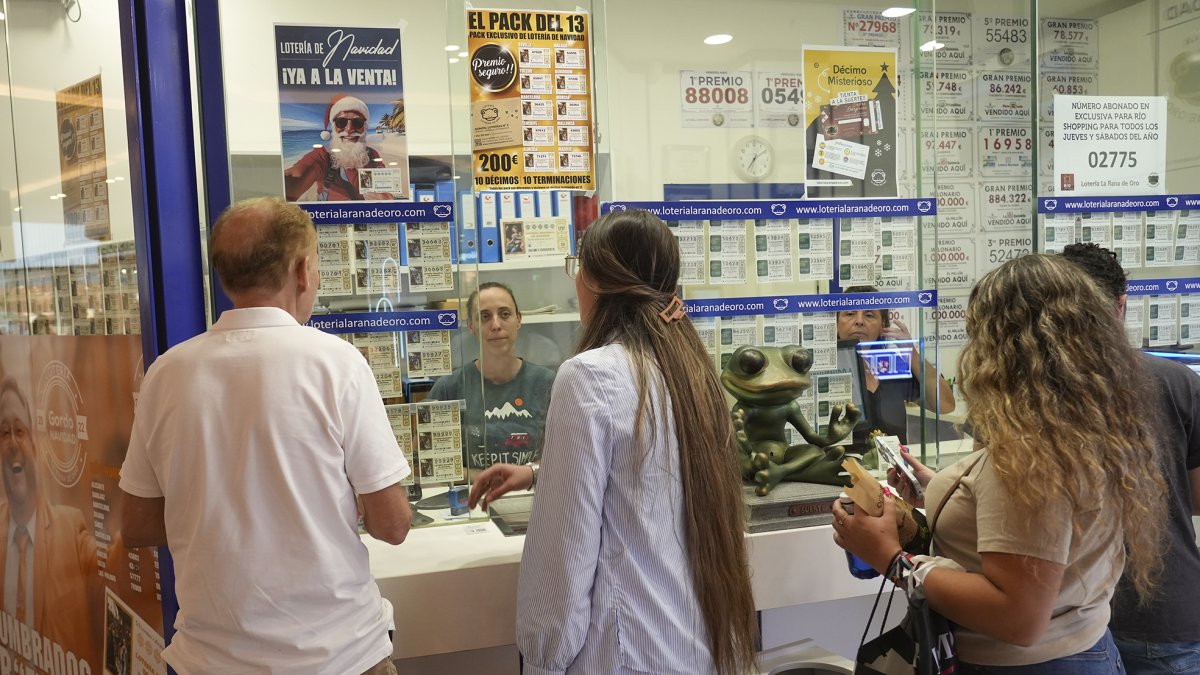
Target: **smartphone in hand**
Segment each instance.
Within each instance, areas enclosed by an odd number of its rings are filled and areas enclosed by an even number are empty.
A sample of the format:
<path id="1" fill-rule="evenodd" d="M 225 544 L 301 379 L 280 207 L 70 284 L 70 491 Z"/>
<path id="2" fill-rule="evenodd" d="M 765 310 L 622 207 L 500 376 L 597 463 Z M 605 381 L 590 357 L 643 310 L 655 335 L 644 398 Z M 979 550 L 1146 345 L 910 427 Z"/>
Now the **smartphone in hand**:
<path id="1" fill-rule="evenodd" d="M 895 468 L 897 472 L 908 484 L 917 499 L 924 499 L 923 489 L 909 465 L 903 460 L 898 439 L 893 436 L 884 436 L 880 434 L 871 436 L 881 458 Z"/>

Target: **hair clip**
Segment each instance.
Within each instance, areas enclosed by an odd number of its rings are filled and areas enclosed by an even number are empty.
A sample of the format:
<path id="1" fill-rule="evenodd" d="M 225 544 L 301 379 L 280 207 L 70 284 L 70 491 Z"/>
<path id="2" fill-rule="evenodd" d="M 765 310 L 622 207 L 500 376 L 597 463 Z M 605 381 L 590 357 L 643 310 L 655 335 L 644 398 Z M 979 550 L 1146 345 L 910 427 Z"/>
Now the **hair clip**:
<path id="1" fill-rule="evenodd" d="M 674 296 L 665 309 L 659 312 L 659 316 L 667 323 L 670 323 L 686 316 L 686 312 L 684 308 L 684 303 L 678 296 Z"/>

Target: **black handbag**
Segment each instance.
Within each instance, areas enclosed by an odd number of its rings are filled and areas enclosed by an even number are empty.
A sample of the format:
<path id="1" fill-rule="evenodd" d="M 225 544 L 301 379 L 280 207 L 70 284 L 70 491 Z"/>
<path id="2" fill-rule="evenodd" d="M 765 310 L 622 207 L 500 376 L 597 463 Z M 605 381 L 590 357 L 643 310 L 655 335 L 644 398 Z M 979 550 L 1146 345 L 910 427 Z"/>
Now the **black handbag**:
<path id="1" fill-rule="evenodd" d="M 924 599 L 908 599 L 908 613 L 900 624 L 869 641 L 866 640 L 885 587 L 895 570 L 894 564 L 883 579 L 857 654 L 854 674 L 860 675 L 951 675 L 957 671 L 957 658 L 952 627 L 949 621 L 930 608 Z M 880 622 L 880 631 L 885 624 L 895 592 L 893 588 Z"/>
<path id="2" fill-rule="evenodd" d="M 957 670 L 958 662 L 952 623 L 931 608 L 924 598 L 915 599 L 906 595 L 908 610 L 905 619 L 898 626 L 883 632 L 896 590 L 892 589 L 880 623 L 879 636 L 867 641 L 881 598 L 890 579 L 898 573 L 899 559 L 898 555 L 884 575 L 862 638 L 855 663 L 854 675 L 953 675 Z M 985 455 L 980 455 L 959 478 L 942 499 L 930 528 L 931 536 L 938 516 L 965 476 L 969 474 Z"/>

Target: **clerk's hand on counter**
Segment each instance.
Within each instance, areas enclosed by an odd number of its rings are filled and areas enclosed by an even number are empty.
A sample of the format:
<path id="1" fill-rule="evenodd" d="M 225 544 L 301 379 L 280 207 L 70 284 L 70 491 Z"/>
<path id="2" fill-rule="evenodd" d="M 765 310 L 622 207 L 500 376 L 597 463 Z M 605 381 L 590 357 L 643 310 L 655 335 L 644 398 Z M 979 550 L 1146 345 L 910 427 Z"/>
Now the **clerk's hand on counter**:
<path id="1" fill-rule="evenodd" d="M 495 464 L 479 474 L 472 485 L 468 501 L 470 508 L 474 508 L 480 503 L 485 510 L 489 503 L 513 490 L 526 490 L 532 487 L 534 479 L 534 471 L 529 465 Z"/>

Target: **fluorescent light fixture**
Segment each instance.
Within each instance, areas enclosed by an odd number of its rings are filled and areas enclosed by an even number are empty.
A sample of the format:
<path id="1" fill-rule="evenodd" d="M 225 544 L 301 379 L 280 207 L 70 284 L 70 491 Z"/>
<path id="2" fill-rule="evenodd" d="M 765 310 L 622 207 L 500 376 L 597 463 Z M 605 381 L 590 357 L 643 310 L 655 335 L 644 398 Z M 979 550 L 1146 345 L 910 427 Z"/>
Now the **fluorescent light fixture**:
<path id="1" fill-rule="evenodd" d="M 714 34 L 703 39 L 704 43 L 710 45 L 718 45 L 727 43 L 733 40 L 733 36 L 728 34 Z"/>
<path id="2" fill-rule="evenodd" d="M 458 52 L 457 56 L 461 58 L 465 58 L 468 56 L 468 52 L 464 51 L 459 51 L 461 52 Z"/>
<path id="3" fill-rule="evenodd" d="M 460 59 L 456 57 L 453 57 L 449 58 L 449 63 L 453 64 L 457 63 L 461 60 Z"/>
<path id="4" fill-rule="evenodd" d="M 889 18 L 897 18 L 906 16 L 916 11 L 915 8 L 903 7 L 890 7 L 881 12 L 882 16 Z"/>
<path id="5" fill-rule="evenodd" d="M 924 52 L 930 52 L 939 49 L 943 48 L 946 44 L 934 40 L 932 40 L 921 45 L 919 49 Z"/>
<path id="6" fill-rule="evenodd" d="M 450 52 L 456 52 L 460 50 L 460 46 L 455 44 L 449 44 L 445 46 L 445 51 Z"/>

